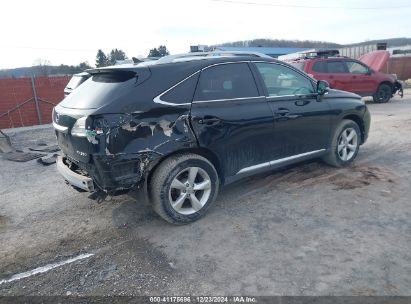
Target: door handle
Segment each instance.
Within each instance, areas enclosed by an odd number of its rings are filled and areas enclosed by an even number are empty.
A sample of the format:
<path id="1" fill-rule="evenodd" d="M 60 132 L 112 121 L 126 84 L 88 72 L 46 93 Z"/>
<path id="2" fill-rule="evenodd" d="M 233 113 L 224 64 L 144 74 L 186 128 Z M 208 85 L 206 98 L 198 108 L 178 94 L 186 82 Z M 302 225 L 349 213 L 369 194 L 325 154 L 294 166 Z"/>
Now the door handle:
<path id="1" fill-rule="evenodd" d="M 282 108 L 278 109 L 275 113 L 276 115 L 281 117 L 288 116 L 290 113 L 291 112 L 287 109 Z"/>
<path id="2" fill-rule="evenodd" d="M 219 118 L 202 118 L 204 119 L 199 119 L 198 122 L 200 124 L 213 124 L 221 121 L 220 120 Z"/>
<path id="3" fill-rule="evenodd" d="M 297 118 L 301 116 L 300 114 L 291 114 L 290 110 L 283 108 L 279 108 L 275 113 L 275 119 L 280 120 L 296 119 Z"/>

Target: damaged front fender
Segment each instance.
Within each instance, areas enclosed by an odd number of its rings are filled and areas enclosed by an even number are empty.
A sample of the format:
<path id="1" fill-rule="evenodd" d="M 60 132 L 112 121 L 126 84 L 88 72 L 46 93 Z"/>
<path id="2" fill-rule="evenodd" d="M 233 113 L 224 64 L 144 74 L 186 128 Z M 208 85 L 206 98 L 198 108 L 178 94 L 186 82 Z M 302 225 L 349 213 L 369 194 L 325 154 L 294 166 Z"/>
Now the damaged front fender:
<path id="1" fill-rule="evenodd" d="M 402 99 L 403 97 L 403 87 L 401 82 L 397 80 L 394 83 L 393 87 L 393 91 L 392 93 L 393 95 L 398 94 Z"/>

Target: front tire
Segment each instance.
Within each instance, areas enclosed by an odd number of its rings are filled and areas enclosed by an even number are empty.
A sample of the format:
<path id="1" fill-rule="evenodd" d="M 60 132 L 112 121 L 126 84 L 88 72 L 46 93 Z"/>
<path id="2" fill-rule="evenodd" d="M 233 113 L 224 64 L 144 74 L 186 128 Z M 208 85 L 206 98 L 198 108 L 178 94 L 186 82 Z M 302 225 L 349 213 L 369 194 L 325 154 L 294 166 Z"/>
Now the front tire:
<path id="1" fill-rule="evenodd" d="M 373 96 L 373 99 L 375 103 L 385 103 L 389 101 L 392 96 L 392 90 L 391 86 L 385 83 L 381 84 L 380 84 L 376 92 Z"/>
<path id="2" fill-rule="evenodd" d="M 331 142 L 330 149 L 327 155 L 323 157 L 323 161 L 332 166 L 337 167 L 345 167 L 351 165 L 358 153 L 361 140 L 361 134 L 359 126 L 354 121 L 350 120 L 344 119 L 336 129 Z"/>
<path id="3" fill-rule="evenodd" d="M 212 163 L 203 157 L 195 154 L 181 154 L 172 156 L 163 161 L 156 169 L 150 181 L 149 195 L 154 210 L 166 221 L 175 224 L 186 224 L 197 220 L 203 216 L 214 201 L 218 193 L 219 185 L 219 177 Z"/>

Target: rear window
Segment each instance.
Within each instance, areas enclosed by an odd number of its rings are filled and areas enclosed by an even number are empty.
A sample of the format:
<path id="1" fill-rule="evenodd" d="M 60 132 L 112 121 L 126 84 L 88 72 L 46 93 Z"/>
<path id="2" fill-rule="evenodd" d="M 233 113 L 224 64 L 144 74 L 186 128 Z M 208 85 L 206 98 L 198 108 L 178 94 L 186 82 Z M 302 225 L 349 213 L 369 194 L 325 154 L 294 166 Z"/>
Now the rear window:
<path id="1" fill-rule="evenodd" d="M 327 63 L 327 67 L 328 73 L 347 73 L 346 67 L 344 63 L 341 61 L 328 61 Z"/>
<path id="2" fill-rule="evenodd" d="M 291 62 L 293 63 L 289 63 L 293 66 L 298 69 L 302 71 L 304 71 L 305 63 L 306 62 Z"/>
<path id="3" fill-rule="evenodd" d="M 92 80 L 96 82 L 111 83 L 117 83 L 124 82 L 131 79 L 136 75 L 135 72 L 127 71 L 121 71 L 123 72 L 107 73 L 102 73 L 96 74 L 92 76 Z"/>
<path id="4" fill-rule="evenodd" d="M 75 89 L 77 87 L 86 80 L 89 78 L 87 76 L 73 75 L 66 87 L 67 88 L 71 89 Z"/>
<path id="5" fill-rule="evenodd" d="M 327 69 L 326 62 L 322 61 L 319 61 L 315 62 L 312 68 L 312 69 L 314 72 L 323 73 L 327 73 Z"/>
<path id="6" fill-rule="evenodd" d="M 60 104 L 62 106 L 67 108 L 86 109 L 95 109 L 109 103 L 123 95 L 130 92 L 135 86 L 136 82 L 136 75 L 134 72 L 124 71 L 119 72 L 98 74 L 92 76 L 89 80 L 85 82 L 64 99 Z"/>

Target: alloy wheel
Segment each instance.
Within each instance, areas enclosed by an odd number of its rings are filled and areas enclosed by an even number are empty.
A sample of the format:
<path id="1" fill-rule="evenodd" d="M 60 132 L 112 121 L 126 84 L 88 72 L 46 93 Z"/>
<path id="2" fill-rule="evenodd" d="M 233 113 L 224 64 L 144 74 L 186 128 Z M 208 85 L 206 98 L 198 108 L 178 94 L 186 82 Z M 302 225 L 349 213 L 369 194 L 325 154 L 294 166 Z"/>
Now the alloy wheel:
<path id="1" fill-rule="evenodd" d="M 181 214 L 187 215 L 195 213 L 202 209 L 209 199 L 211 192 L 211 179 L 206 171 L 199 167 L 188 167 L 177 174 L 170 185 L 169 198 L 172 208 L 177 212 Z"/>
<path id="2" fill-rule="evenodd" d="M 346 128 L 348 129 L 343 130 L 338 139 L 337 152 L 340 159 L 344 161 L 348 161 L 352 159 L 356 152 L 358 145 L 358 135 L 355 129 L 351 128 Z"/>

